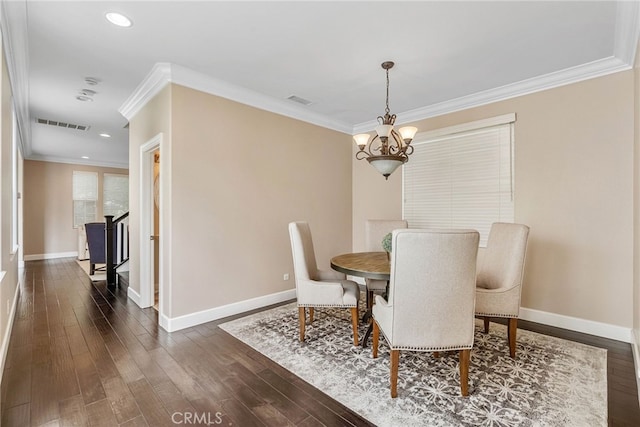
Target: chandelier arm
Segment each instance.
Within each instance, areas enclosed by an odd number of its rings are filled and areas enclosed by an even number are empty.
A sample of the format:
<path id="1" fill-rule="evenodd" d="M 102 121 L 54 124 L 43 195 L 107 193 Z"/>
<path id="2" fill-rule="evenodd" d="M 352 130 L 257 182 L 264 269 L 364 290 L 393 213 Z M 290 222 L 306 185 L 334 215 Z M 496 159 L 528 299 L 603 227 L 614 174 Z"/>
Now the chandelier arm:
<path id="1" fill-rule="evenodd" d="M 371 156 L 371 154 L 363 149 L 363 150 L 357 152 L 355 156 L 357 160 L 362 160 L 367 158 Z"/>
<path id="2" fill-rule="evenodd" d="M 395 129 L 391 130 L 391 135 L 395 141 L 395 145 L 390 145 L 389 147 L 389 151 L 391 152 L 400 153 L 404 152 L 404 141 Z"/>
<path id="3" fill-rule="evenodd" d="M 356 152 L 355 156 L 357 160 L 360 160 L 379 155 L 374 153 L 381 152 L 383 155 L 381 146 L 377 147 L 374 147 L 373 144 L 376 140 L 379 140 L 379 137 L 377 135 L 363 147 Z"/>

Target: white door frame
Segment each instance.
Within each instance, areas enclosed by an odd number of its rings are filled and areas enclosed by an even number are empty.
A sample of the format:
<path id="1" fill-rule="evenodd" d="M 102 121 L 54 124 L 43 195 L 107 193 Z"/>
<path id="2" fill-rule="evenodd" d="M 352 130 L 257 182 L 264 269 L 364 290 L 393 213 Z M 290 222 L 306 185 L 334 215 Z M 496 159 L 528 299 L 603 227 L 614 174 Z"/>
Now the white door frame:
<path id="1" fill-rule="evenodd" d="M 153 228 L 153 219 L 154 199 L 153 188 L 154 152 L 158 149 L 163 150 L 163 134 L 159 133 L 140 147 L 140 169 L 139 192 L 140 198 L 139 202 L 140 210 L 139 222 L 140 262 L 140 306 L 144 308 L 154 306 L 154 266 L 153 259 L 154 255 L 153 242 L 149 237 L 155 234 Z M 165 313 L 164 306 L 164 278 L 163 269 L 164 261 L 163 257 L 164 237 L 163 233 L 164 229 L 163 219 L 167 200 L 163 196 L 163 191 L 165 187 L 166 174 L 163 166 L 164 162 L 160 162 L 159 183 L 160 195 L 158 208 L 160 212 L 160 228 L 159 259 L 159 319 Z"/>

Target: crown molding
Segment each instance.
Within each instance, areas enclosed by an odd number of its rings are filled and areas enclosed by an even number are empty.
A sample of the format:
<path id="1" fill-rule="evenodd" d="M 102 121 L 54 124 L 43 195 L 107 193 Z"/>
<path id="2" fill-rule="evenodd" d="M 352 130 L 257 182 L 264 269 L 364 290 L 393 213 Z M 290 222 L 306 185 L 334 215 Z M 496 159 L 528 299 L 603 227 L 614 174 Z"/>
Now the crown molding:
<path id="1" fill-rule="evenodd" d="M 250 106 L 337 131 L 351 134 L 352 126 L 346 123 L 337 121 L 286 101 L 274 98 L 209 76 L 185 67 L 176 64 L 158 63 L 120 108 L 118 111 L 129 120 L 168 83 L 173 83 Z"/>
<path id="2" fill-rule="evenodd" d="M 32 153 L 30 116 L 29 109 L 29 59 L 26 0 L 0 1 L 0 25 L 3 44 L 13 99 L 14 108 L 18 125 L 18 146 L 25 158 Z"/>
<path id="3" fill-rule="evenodd" d="M 133 92 L 125 101 L 117 111 L 129 121 L 156 95 L 168 84 L 171 82 L 172 69 L 172 64 L 168 63 L 156 63 L 151 70 Z"/>
<path id="4" fill-rule="evenodd" d="M 640 35 L 640 2 L 636 1 L 618 1 L 616 12 L 616 23 L 614 39 L 614 56 L 631 66 L 634 64 L 636 52 L 638 48 L 638 42 Z"/>
<path id="5" fill-rule="evenodd" d="M 398 124 L 403 124 L 483 105 L 578 82 L 630 69 L 631 65 L 613 56 L 611 57 L 529 79 L 515 83 L 465 96 L 420 108 L 411 110 L 397 114 L 398 118 Z M 373 120 L 354 125 L 352 133 L 355 134 L 372 131 L 378 123 Z"/>
<path id="6" fill-rule="evenodd" d="M 24 160 L 40 161 L 66 164 L 81 165 L 112 168 L 124 169 L 129 170 L 129 163 L 112 162 L 102 161 L 87 159 L 80 159 L 61 157 L 57 156 L 41 155 L 33 154 Z"/>

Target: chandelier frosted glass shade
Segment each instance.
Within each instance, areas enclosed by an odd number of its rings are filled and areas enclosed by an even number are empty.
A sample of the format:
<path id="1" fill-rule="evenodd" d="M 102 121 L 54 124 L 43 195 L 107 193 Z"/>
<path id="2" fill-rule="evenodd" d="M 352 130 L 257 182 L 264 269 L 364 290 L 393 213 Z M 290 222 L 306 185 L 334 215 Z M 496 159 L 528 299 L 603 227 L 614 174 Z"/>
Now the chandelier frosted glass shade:
<path id="1" fill-rule="evenodd" d="M 401 128 L 397 132 L 394 128 L 396 114 L 390 114 L 388 99 L 389 97 L 389 81 L 388 70 L 393 67 L 394 63 L 390 61 L 382 63 L 382 68 L 386 70 L 387 82 L 387 91 L 385 112 L 384 116 L 378 116 L 379 125 L 375 127 L 376 134 L 371 140 L 369 134 L 358 134 L 353 136 L 354 141 L 360 150 L 356 153 L 356 159 L 361 160 L 365 159 L 381 173 L 386 179 L 401 165 L 408 161 L 408 156 L 413 153 L 413 148 L 410 144 L 414 137 L 417 131 L 416 127 L 409 126 Z"/>
<path id="2" fill-rule="evenodd" d="M 407 161 L 406 158 L 404 160 L 395 156 L 375 156 L 367 159 L 370 164 L 375 167 L 378 172 L 383 175 L 386 179 L 400 166 Z"/>

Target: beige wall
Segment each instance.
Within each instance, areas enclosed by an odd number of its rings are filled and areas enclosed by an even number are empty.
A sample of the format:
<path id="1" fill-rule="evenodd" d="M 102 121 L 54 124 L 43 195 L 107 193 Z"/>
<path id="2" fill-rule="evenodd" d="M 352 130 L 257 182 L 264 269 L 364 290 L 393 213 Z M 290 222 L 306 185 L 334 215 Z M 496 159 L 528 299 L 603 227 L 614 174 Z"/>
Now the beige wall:
<path id="1" fill-rule="evenodd" d="M 2 42 L 0 41 L 0 56 L 1 60 L 0 69 L 0 169 L 1 173 L 0 182 L 1 195 L 0 202 L 0 336 L 0 349 L 8 345 L 9 333 L 9 321 L 10 309 L 15 303 L 15 297 L 18 284 L 18 252 L 12 243 L 13 193 L 12 187 L 14 166 L 12 160 L 13 146 L 12 142 L 13 134 L 13 123 L 11 106 L 12 98 L 11 90 Z M 4 365 L 4 354 L 0 352 L 0 370 Z M 17 168 L 20 170 L 20 163 Z"/>
<path id="2" fill-rule="evenodd" d="M 636 52 L 636 61 L 634 69 L 634 89 L 633 93 L 634 105 L 634 210 L 634 284 L 633 289 L 634 293 L 633 320 L 633 326 L 635 334 L 635 344 L 640 350 L 640 42 Z M 640 380 L 638 384 L 640 387 Z"/>
<path id="3" fill-rule="evenodd" d="M 415 123 L 421 132 L 513 112 L 517 114 L 515 130 L 515 220 L 530 226 L 531 230 L 522 303 L 523 307 L 631 328 L 633 321 L 633 267 L 634 99 L 634 72 L 628 71 L 586 81 L 429 119 Z M 365 161 L 354 161 L 354 206 L 353 221 L 354 249 L 362 248 L 364 241 L 362 231 L 365 219 L 376 217 L 401 217 L 401 174 L 397 172 L 386 184 Z"/>
<path id="4" fill-rule="evenodd" d="M 104 173 L 121 174 L 128 174 L 128 170 L 122 169 L 26 160 L 24 164 L 24 191 L 23 198 L 24 220 L 24 256 L 71 252 L 78 252 L 78 231 L 73 226 L 72 178 L 74 171 L 86 171 L 98 173 L 98 221 L 104 221 L 102 214 L 102 186 Z"/>
<path id="5" fill-rule="evenodd" d="M 319 266 L 329 268 L 329 256 L 351 250 L 351 225 L 352 197 L 350 136 L 173 84 L 171 88 L 171 153 L 161 152 L 162 166 L 166 160 L 171 162 L 171 235 L 173 249 L 171 270 L 172 300 L 169 316 L 174 317 L 295 288 L 287 226 L 290 221 L 307 219 L 312 227 Z M 137 127 L 161 122 L 158 116 L 150 113 L 149 106 L 131 120 L 131 149 L 147 141 Z M 136 163 L 131 159 L 131 175 L 136 175 Z M 292 275 L 289 281 L 282 280 L 285 273 Z"/>
<path id="6" fill-rule="evenodd" d="M 130 121 L 129 152 L 130 177 L 129 181 L 130 209 L 129 224 L 130 254 L 129 269 L 130 267 L 129 286 L 136 293 L 140 294 L 140 259 L 139 259 L 141 240 L 139 227 L 140 219 L 140 147 L 161 132 L 163 136 L 163 147 L 160 156 L 165 165 L 169 164 L 172 144 L 171 133 L 171 108 L 172 86 L 168 85 L 158 94 Z M 171 208 L 161 213 L 166 221 L 170 219 Z M 161 239 L 169 230 L 158 230 Z M 170 271 L 165 263 L 165 274 L 169 275 Z M 148 243 L 148 236 L 143 242 Z M 169 259 L 166 253 L 164 259 Z"/>

